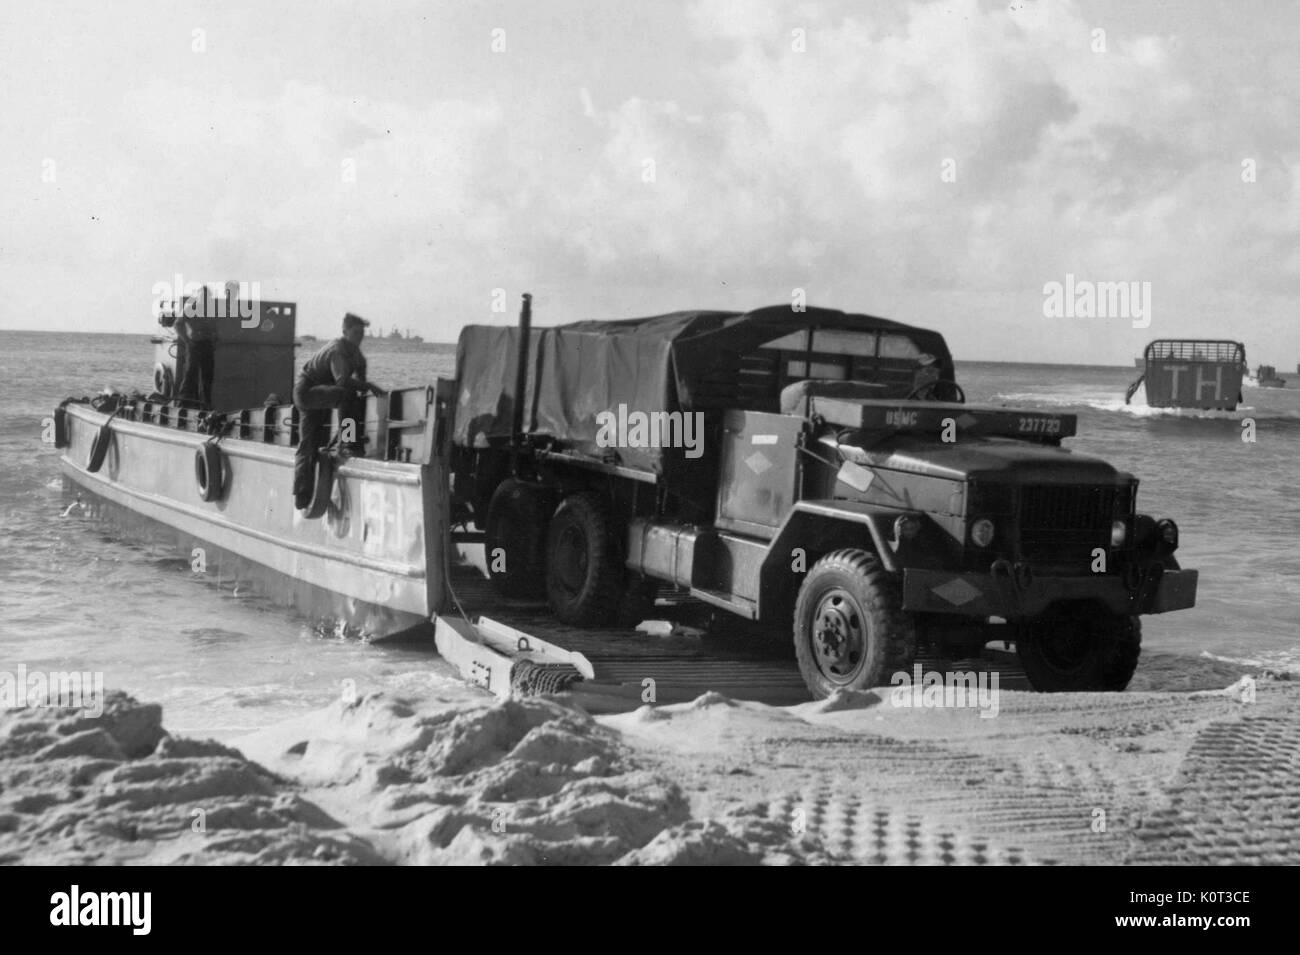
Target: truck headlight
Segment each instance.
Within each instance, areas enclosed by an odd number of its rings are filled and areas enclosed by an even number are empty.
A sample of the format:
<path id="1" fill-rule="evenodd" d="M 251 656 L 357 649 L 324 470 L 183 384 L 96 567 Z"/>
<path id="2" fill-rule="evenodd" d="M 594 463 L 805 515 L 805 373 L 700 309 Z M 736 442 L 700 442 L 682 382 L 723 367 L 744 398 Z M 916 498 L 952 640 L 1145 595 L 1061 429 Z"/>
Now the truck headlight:
<path id="1" fill-rule="evenodd" d="M 987 518 L 982 518 L 975 521 L 970 527 L 970 541 L 978 547 L 986 548 L 992 544 L 995 534 L 995 527 L 993 521 Z"/>
<path id="2" fill-rule="evenodd" d="M 1127 539 L 1128 533 L 1128 526 L 1126 520 L 1117 520 L 1112 523 L 1111 540 L 1112 547 L 1117 548 L 1123 546 Z"/>
<path id="3" fill-rule="evenodd" d="M 1160 541 L 1167 547 L 1170 552 L 1176 550 L 1179 544 L 1179 531 L 1178 527 L 1174 521 L 1170 519 L 1163 519 L 1157 525 L 1157 533 Z"/>
<path id="4" fill-rule="evenodd" d="M 902 515 L 895 519 L 894 528 L 895 540 L 898 541 L 914 539 L 921 531 L 921 519 L 915 515 Z"/>

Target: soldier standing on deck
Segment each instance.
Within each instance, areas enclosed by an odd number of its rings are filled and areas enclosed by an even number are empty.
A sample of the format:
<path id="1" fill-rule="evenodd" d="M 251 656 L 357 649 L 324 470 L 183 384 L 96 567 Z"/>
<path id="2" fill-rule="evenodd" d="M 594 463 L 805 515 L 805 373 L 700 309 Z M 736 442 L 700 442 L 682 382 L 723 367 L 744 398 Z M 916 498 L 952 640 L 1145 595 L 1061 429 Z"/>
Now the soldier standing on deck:
<path id="1" fill-rule="evenodd" d="M 364 421 L 364 395 L 368 392 L 381 397 L 386 392 L 366 379 L 366 361 L 359 347 L 369 322 L 349 312 L 343 319 L 342 336 L 317 351 L 303 366 L 294 389 L 294 403 L 299 411 L 299 441 L 296 454 L 294 480 L 295 507 L 302 509 L 309 506 L 314 488 L 316 455 L 323 441 L 332 410 L 338 408 L 341 423 L 351 418 L 357 440 L 344 450 L 354 454 L 363 453 L 364 444 L 360 434 Z"/>
<path id="2" fill-rule="evenodd" d="M 198 294 L 185 299 L 174 324 L 181 349 L 182 365 L 178 393 L 179 398 L 197 404 L 206 409 L 211 409 L 216 342 L 218 338 L 217 319 L 213 316 L 209 291 L 205 285 Z"/>

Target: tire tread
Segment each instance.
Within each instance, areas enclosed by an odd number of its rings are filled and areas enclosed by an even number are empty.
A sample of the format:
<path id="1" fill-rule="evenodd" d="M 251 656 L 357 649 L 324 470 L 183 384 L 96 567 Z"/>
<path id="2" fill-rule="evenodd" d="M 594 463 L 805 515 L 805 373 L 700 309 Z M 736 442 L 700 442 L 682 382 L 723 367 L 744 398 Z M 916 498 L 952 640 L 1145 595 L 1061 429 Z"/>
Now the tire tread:
<path id="1" fill-rule="evenodd" d="M 857 595 L 873 618 L 872 635 L 882 640 L 879 662 L 875 669 L 878 676 L 911 669 L 916 653 L 916 631 L 909 614 L 903 610 L 901 592 L 875 556 L 868 551 L 857 548 L 845 548 L 826 553 L 812 566 L 796 601 L 794 613 L 794 633 L 797 659 L 806 682 L 815 696 L 823 692 L 816 684 L 817 668 L 807 657 L 811 653 L 800 631 L 800 618 L 805 608 L 807 580 L 816 574 L 837 572 L 858 580 Z M 863 683 L 876 682 L 868 673 Z"/>

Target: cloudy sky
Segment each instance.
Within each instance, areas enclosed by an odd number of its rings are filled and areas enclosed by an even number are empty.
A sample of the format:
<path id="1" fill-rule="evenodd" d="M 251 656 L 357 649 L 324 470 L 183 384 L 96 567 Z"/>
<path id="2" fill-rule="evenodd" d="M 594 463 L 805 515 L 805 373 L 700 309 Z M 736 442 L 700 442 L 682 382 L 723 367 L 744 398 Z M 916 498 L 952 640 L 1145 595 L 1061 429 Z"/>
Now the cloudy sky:
<path id="1" fill-rule="evenodd" d="M 741 309 L 786 302 L 801 288 L 810 303 L 894 317 L 941 329 L 960 358 L 1125 364 L 1154 336 L 1242 337 L 1253 359 L 1291 368 L 1300 357 L 1300 55 L 1300 6 L 1283 2 L 1076 3 L 592 2 L 98 2 L 0 7 L 0 131 L 0 327 L 148 332 L 154 283 L 185 279 L 259 281 L 264 297 L 298 301 L 301 332 L 332 334 L 344 310 L 450 341 L 464 323 L 512 321 L 520 291 L 533 291 L 538 323 L 637 316 L 698 307 Z M 1150 282 L 1150 328 L 1138 329 L 1128 317 L 1045 317 L 1044 286 L 1070 276 L 1089 282 Z M 492 311 L 502 289 L 511 314 Z"/>

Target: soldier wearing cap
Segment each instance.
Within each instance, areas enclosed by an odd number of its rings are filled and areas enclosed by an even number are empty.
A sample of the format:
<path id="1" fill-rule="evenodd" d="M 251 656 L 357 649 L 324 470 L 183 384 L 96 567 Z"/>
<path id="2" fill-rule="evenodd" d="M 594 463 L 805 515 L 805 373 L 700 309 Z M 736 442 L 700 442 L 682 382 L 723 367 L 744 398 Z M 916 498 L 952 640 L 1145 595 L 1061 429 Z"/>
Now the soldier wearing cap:
<path id="1" fill-rule="evenodd" d="M 211 410 L 215 357 L 215 346 L 218 339 L 218 322 L 214 314 L 213 300 L 208 286 L 202 286 L 198 293 L 184 299 L 174 323 L 180 345 L 181 367 L 178 398 Z"/>
<path id="2" fill-rule="evenodd" d="M 308 359 L 300 372 L 293 393 L 294 403 L 299 411 L 299 441 L 296 453 L 294 483 L 295 505 L 301 509 L 309 506 L 313 491 L 316 455 L 325 437 L 332 409 L 338 408 L 340 424 L 352 419 L 356 441 L 343 449 L 354 454 L 362 453 L 361 430 L 364 424 L 364 397 L 367 392 L 383 396 L 384 390 L 366 380 L 366 360 L 359 347 L 369 322 L 349 312 L 343 319 L 342 336 L 326 345 Z"/>

